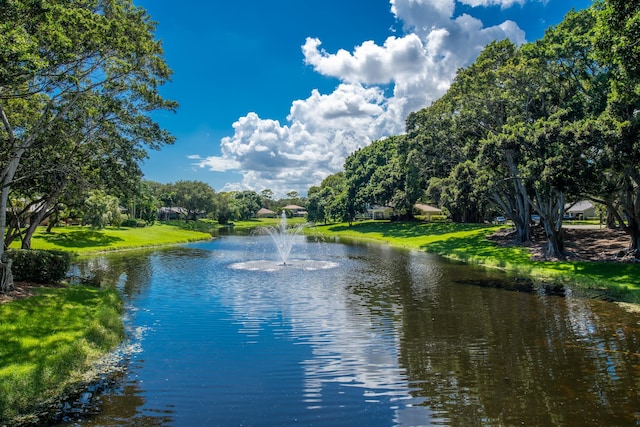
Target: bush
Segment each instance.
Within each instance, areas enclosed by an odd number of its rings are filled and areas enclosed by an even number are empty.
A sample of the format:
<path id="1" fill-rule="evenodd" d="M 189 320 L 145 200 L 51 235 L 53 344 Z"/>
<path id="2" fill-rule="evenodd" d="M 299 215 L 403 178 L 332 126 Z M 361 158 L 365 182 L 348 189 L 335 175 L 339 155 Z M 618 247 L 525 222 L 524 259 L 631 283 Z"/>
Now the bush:
<path id="1" fill-rule="evenodd" d="M 120 224 L 124 227 L 144 227 L 146 226 L 146 222 L 142 220 L 136 219 L 128 219 L 124 221 Z"/>
<path id="2" fill-rule="evenodd" d="M 8 256 L 12 261 L 12 271 L 14 280 L 36 283 L 49 284 L 59 283 L 65 278 L 71 264 L 71 254 L 67 252 L 51 250 L 23 250 L 13 249 L 8 251 Z"/>

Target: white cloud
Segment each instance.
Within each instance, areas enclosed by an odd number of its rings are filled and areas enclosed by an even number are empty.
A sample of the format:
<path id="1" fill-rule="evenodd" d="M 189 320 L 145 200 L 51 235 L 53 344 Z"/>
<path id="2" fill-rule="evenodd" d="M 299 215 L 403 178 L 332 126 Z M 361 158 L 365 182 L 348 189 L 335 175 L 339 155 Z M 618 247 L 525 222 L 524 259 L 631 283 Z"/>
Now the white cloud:
<path id="1" fill-rule="evenodd" d="M 458 0 L 460 3 L 468 5 L 472 7 L 480 7 L 499 6 L 504 9 L 511 7 L 517 4 L 520 5 L 524 5 L 529 0 Z M 541 2 L 546 3 L 546 0 L 536 0 Z"/>
<path id="2" fill-rule="evenodd" d="M 341 49 L 333 54 L 321 49 L 321 40 L 308 37 L 302 46 L 304 62 L 320 74 L 337 79 L 341 82 L 334 92 L 325 95 L 314 89 L 307 99 L 293 101 L 285 124 L 250 113 L 233 123 L 234 134 L 221 140 L 222 156 L 195 159 L 198 166 L 215 171 L 236 170 L 243 174 L 243 183 L 228 184 L 225 189 L 247 188 L 257 190 L 269 188 L 280 196 L 293 189 L 305 194 L 310 185 L 318 185 L 323 178 L 342 169 L 346 156 L 374 140 L 403 132 L 406 116 L 411 112 L 426 107 L 446 91 L 459 68 L 469 65 L 489 42 L 508 38 L 518 44 L 525 42 L 524 33 L 515 22 L 506 21 L 497 26 L 485 27 L 481 21 L 467 14 L 454 17 L 455 0 L 390 0 L 391 11 L 404 25 L 405 36 L 390 36 L 381 46 L 372 41 L 365 41 L 351 52 Z M 500 5 L 506 7 L 526 0 L 458 0 L 470 6 Z"/>
<path id="3" fill-rule="evenodd" d="M 346 156 L 374 139 L 386 128 L 396 123 L 387 119 L 388 107 L 382 91 L 377 88 L 367 88 L 357 84 L 341 84 L 332 94 L 324 95 L 315 90 L 308 99 L 294 101 L 287 119 L 290 125 L 281 125 L 278 121 L 260 118 L 256 113 L 250 113 L 233 123 L 234 135 L 221 140 L 222 155 L 195 159 L 198 166 L 215 171 L 236 170 L 244 174 L 241 186 L 229 185 L 225 189 L 251 188 L 257 190 L 269 188 L 281 196 L 293 189 L 304 193 L 312 185 L 317 185 L 324 177 L 341 169 Z M 393 128 L 394 133 L 401 133 L 402 127 Z"/>
<path id="4" fill-rule="evenodd" d="M 411 34 L 402 38 L 390 37 L 386 40 L 383 46 L 379 46 L 370 40 L 355 48 L 353 55 L 342 49 L 335 54 L 330 54 L 323 50 L 319 50 L 320 39 L 308 38 L 302 48 L 306 64 L 313 66 L 316 71 L 324 75 L 335 77 L 347 82 L 370 84 L 386 84 L 392 82 L 399 74 L 416 74 L 422 71 L 425 51 L 421 41 L 416 35 Z"/>

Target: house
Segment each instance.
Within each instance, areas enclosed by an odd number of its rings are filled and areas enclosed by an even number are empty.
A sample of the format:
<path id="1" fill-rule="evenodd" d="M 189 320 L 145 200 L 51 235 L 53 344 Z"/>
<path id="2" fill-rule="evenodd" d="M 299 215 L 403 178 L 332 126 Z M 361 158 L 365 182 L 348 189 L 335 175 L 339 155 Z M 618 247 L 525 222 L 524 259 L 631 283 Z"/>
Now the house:
<path id="1" fill-rule="evenodd" d="M 174 220 L 187 217 L 187 209 L 180 207 L 161 207 L 158 211 L 158 220 Z"/>
<path id="2" fill-rule="evenodd" d="M 390 206 L 370 205 L 372 206 L 367 207 L 366 216 L 368 219 L 379 220 L 388 220 L 392 219 L 395 214 L 395 210 L 394 207 Z M 442 210 L 438 208 L 423 204 L 415 204 L 414 209 L 421 212 L 421 214 L 426 216 L 426 220 L 430 221 L 432 215 L 442 215 Z"/>
<path id="3" fill-rule="evenodd" d="M 283 207 L 282 209 L 286 211 L 290 211 L 291 212 L 293 217 L 303 217 L 307 215 L 307 212 L 305 208 L 297 205 L 288 205 Z"/>
<path id="4" fill-rule="evenodd" d="M 256 212 L 256 217 L 261 218 L 274 218 L 278 215 L 274 211 L 264 208 L 262 208 Z"/>
<path id="5" fill-rule="evenodd" d="M 393 215 L 394 207 L 386 206 L 373 205 L 367 208 L 366 217 L 370 219 L 377 220 L 387 220 L 391 219 Z"/>
<path id="6" fill-rule="evenodd" d="M 586 200 L 582 200 L 573 204 L 567 204 L 565 207 L 565 213 L 571 217 L 575 218 L 580 219 L 592 218 L 597 216 L 596 209 L 595 205 L 590 201 Z"/>
<path id="7" fill-rule="evenodd" d="M 431 206 L 429 205 L 416 203 L 414 206 L 415 210 L 419 211 L 422 215 L 426 215 L 425 216 L 426 221 L 430 221 L 432 215 L 442 215 L 442 210 L 436 207 Z"/>

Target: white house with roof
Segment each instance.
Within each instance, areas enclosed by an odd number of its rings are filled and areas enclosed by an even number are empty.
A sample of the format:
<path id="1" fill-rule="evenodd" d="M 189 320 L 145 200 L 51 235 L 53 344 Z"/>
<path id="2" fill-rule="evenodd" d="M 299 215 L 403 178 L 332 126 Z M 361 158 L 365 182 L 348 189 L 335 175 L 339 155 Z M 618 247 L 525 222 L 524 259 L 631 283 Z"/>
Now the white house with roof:
<path id="1" fill-rule="evenodd" d="M 577 202 L 573 204 L 567 204 L 565 207 L 565 213 L 575 218 L 581 219 L 592 218 L 597 216 L 596 208 L 594 204 L 590 201 L 586 200 L 582 200 Z"/>
<path id="2" fill-rule="evenodd" d="M 262 208 L 256 212 L 256 216 L 259 218 L 274 218 L 277 216 L 276 212 L 266 208 Z"/>
<path id="3" fill-rule="evenodd" d="M 415 210 L 419 212 L 423 215 L 425 215 L 426 222 L 427 221 L 431 221 L 431 216 L 434 215 L 442 215 L 442 210 L 436 207 L 424 204 L 416 203 L 414 206 Z"/>
<path id="4" fill-rule="evenodd" d="M 296 205 L 291 204 L 291 205 L 284 206 L 282 209 L 286 211 L 290 211 L 294 217 L 303 217 L 307 215 L 307 210 L 303 207 Z"/>

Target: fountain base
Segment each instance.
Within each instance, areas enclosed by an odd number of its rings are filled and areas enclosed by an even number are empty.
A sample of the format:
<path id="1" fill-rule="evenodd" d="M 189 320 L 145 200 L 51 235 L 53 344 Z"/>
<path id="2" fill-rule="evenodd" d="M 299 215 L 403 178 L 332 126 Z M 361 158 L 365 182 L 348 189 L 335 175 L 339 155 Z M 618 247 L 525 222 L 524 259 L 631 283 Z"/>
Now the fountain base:
<path id="1" fill-rule="evenodd" d="M 232 269 L 254 271 L 263 271 L 268 272 L 275 271 L 279 271 L 287 269 L 308 271 L 332 269 L 338 266 L 338 263 L 329 261 L 307 260 L 300 259 L 300 260 L 292 259 L 294 260 L 288 260 L 286 263 L 269 260 L 255 260 L 235 263 L 228 266 Z"/>

